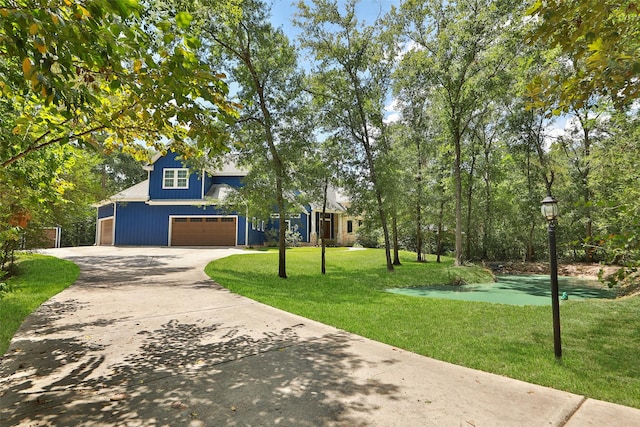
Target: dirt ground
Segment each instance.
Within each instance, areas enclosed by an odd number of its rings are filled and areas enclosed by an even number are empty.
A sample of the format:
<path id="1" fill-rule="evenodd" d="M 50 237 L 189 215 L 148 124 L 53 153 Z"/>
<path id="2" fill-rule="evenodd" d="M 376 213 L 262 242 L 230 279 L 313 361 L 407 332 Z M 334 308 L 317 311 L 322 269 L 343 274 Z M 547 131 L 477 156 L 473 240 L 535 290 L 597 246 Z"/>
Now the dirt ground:
<path id="1" fill-rule="evenodd" d="M 493 262 L 485 265 L 497 274 L 550 274 L 550 268 L 548 263 L 516 262 Z M 579 277 L 597 280 L 600 269 L 604 268 L 605 277 L 615 272 L 618 268 L 611 266 L 602 266 L 598 264 L 584 264 L 576 263 L 568 264 L 558 263 L 558 275 L 565 276 Z"/>

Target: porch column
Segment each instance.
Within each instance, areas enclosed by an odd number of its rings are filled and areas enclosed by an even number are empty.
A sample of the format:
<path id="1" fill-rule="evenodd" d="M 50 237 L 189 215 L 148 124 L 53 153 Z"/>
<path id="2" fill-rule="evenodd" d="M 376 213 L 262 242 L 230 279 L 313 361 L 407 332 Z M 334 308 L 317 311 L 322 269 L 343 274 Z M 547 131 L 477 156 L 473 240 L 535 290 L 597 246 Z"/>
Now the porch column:
<path id="1" fill-rule="evenodd" d="M 311 215 L 311 223 L 310 234 L 309 243 L 318 243 L 313 240 L 317 240 L 316 225 L 316 218 L 315 211 L 311 209 L 310 217 Z"/>
<path id="2" fill-rule="evenodd" d="M 336 237 L 336 243 L 340 245 L 341 245 L 343 240 L 342 237 L 342 231 L 343 227 L 342 222 L 342 215 L 343 214 L 339 213 L 337 214 L 336 214 L 338 225 L 338 234 Z"/>

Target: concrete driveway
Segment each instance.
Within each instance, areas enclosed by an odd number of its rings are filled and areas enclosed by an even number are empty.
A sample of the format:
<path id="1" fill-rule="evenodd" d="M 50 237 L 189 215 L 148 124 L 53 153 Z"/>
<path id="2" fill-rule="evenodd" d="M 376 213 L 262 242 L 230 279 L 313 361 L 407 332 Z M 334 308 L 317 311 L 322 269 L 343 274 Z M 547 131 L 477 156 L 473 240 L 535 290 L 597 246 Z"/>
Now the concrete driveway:
<path id="1" fill-rule="evenodd" d="M 82 272 L 78 282 L 42 305 L 22 326 L 0 364 L 0 425 L 5 426 L 432 426 L 533 426 L 640 425 L 640 411 L 433 360 L 378 343 L 252 301 L 226 291 L 208 278 L 202 270 L 209 260 L 247 251 L 231 249 L 126 248 L 90 247 L 46 251 L 79 264 Z"/>

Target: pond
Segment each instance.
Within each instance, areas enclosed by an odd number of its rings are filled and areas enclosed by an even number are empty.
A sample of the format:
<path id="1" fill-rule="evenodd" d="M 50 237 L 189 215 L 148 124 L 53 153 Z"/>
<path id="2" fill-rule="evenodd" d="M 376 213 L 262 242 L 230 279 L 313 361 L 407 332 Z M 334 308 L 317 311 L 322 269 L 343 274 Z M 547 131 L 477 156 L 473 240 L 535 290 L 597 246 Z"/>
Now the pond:
<path id="1" fill-rule="evenodd" d="M 496 303 L 515 305 L 551 305 L 550 277 L 546 275 L 503 275 L 497 277 L 497 282 L 484 284 L 456 285 L 440 285 L 405 288 L 392 288 L 385 291 L 401 295 Z M 559 277 L 559 296 L 566 292 L 567 300 L 604 299 L 615 298 L 616 293 L 598 281 L 572 277 Z"/>

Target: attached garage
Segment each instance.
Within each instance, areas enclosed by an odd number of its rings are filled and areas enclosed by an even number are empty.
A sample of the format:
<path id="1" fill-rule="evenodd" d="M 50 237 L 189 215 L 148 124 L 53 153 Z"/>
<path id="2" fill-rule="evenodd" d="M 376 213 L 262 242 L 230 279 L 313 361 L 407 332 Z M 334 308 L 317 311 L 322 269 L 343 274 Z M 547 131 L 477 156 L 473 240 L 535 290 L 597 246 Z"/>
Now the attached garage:
<path id="1" fill-rule="evenodd" d="M 206 217 L 172 217 L 170 220 L 170 226 L 171 246 L 236 246 L 237 222 L 237 217 L 204 216 Z"/>
<path id="2" fill-rule="evenodd" d="M 113 217 L 109 218 L 100 220 L 99 225 L 99 245 L 113 245 L 113 227 L 114 221 Z"/>

